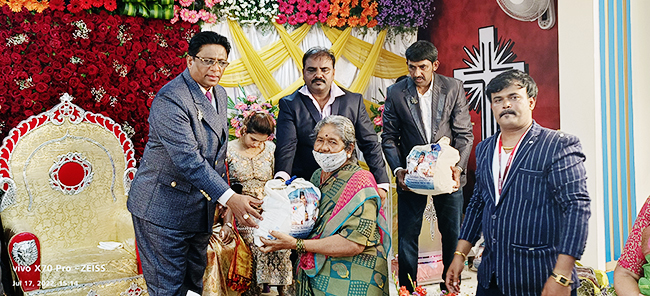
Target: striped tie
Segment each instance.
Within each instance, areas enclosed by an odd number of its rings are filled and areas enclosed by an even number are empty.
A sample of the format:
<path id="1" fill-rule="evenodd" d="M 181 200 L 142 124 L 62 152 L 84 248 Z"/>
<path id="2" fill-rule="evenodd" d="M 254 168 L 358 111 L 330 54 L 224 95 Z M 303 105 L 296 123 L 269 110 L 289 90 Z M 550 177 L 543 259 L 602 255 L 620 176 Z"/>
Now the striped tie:
<path id="1" fill-rule="evenodd" d="M 208 98 L 209 102 L 212 102 L 212 95 L 210 91 L 206 92 L 206 97 Z"/>

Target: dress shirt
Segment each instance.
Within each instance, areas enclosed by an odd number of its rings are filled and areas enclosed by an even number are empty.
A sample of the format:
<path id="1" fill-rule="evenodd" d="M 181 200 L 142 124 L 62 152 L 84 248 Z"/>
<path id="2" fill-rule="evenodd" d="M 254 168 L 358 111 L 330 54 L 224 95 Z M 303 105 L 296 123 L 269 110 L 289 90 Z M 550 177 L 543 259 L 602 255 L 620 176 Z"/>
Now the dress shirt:
<path id="1" fill-rule="evenodd" d="M 505 169 L 507 165 L 511 153 L 513 154 L 513 158 L 512 162 L 514 162 L 514 158 L 517 151 L 521 143 L 518 143 L 516 147 L 508 153 L 501 147 L 502 152 L 499 160 L 499 143 L 501 140 L 501 134 L 499 134 L 494 151 L 492 167 L 494 185 L 495 195 L 495 204 L 498 204 L 500 199 L 499 186 L 499 176 L 504 174 Z M 526 134 L 531 130 L 532 124 L 521 137 L 521 139 L 525 138 Z M 508 176 L 511 172 L 509 170 L 508 174 L 503 177 L 503 184 L 505 184 Z"/>

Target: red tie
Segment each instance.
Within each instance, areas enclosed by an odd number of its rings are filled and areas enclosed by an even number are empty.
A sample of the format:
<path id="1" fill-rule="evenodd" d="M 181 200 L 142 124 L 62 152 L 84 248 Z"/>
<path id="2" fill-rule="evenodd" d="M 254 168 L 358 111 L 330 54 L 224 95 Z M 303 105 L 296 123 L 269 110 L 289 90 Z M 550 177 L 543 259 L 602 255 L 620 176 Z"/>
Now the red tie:
<path id="1" fill-rule="evenodd" d="M 211 103 L 212 100 L 212 95 L 210 91 L 208 91 L 207 93 L 206 91 L 206 96 Z"/>

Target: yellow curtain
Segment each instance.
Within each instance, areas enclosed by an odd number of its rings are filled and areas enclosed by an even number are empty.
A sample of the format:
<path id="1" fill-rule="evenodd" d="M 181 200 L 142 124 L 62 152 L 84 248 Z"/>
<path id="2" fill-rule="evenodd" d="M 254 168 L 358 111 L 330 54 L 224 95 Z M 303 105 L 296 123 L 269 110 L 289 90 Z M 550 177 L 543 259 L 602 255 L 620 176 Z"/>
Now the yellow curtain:
<path id="1" fill-rule="evenodd" d="M 231 63 L 224 73 L 220 83 L 223 87 L 234 87 L 255 84 L 263 97 L 275 104 L 283 97 L 289 95 L 303 85 L 303 78 L 299 78 L 286 88 L 282 89 L 272 75 L 288 58 L 292 58 L 300 72 L 302 72 L 302 57 L 304 53 L 298 46 L 310 31 L 311 26 L 305 24 L 291 33 L 286 32 L 283 25 L 273 24 L 281 39 L 256 51 L 255 51 L 237 22 L 229 20 L 228 25 L 233 37 L 233 41 L 241 53 L 241 58 Z M 323 26 L 322 28 L 326 36 L 332 43 L 331 49 L 337 59 L 343 56 L 361 70 L 350 87 L 350 91 L 364 93 L 372 76 L 387 79 L 392 79 L 408 74 L 405 58 L 382 48 L 386 37 L 386 30 L 379 33 L 376 41 L 372 44 L 351 36 L 351 28 L 340 30 Z M 365 99 L 366 108 L 370 115 L 370 106 L 377 104 Z"/>

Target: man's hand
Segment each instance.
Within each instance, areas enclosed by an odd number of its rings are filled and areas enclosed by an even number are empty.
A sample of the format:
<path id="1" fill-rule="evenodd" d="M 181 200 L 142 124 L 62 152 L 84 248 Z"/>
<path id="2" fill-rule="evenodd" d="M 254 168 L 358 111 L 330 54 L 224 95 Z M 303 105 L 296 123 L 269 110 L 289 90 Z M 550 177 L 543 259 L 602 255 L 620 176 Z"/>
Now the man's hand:
<path id="1" fill-rule="evenodd" d="M 381 188 L 378 188 L 378 193 L 381 200 L 382 208 L 385 204 L 388 192 L 385 190 Z"/>
<path id="2" fill-rule="evenodd" d="M 404 181 L 405 176 L 407 172 L 407 170 L 405 169 L 400 169 L 396 172 L 396 176 L 397 182 L 400 188 L 401 188 L 405 191 L 410 191 L 410 190 L 406 185 Z"/>
<path id="3" fill-rule="evenodd" d="M 551 277 L 550 276 L 545 284 L 541 295 L 544 296 L 560 296 L 565 295 L 567 296 L 571 294 L 571 286 L 566 287 L 556 282 L 554 278 Z"/>
<path id="4" fill-rule="evenodd" d="M 453 187 L 454 189 L 458 189 L 460 186 L 460 181 L 461 169 L 456 166 L 451 166 L 452 174 L 452 178 L 456 183 Z"/>
<path id="5" fill-rule="evenodd" d="M 263 202 L 253 197 L 247 195 L 237 194 L 233 194 L 226 204 L 230 208 L 237 219 L 238 222 L 244 225 L 249 227 L 253 227 L 257 228 L 258 226 L 252 218 L 256 218 L 262 221 L 262 215 L 254 208 L 259 208 Z"/>
<path id="6" fill-rule="evenodd" d="M 454 259 L 450 265 L 446 275 L 445 284 L 450 293 L 460 293 L 460 277 L 461 273 L 464 268 L 464 258 L 459 255 L 454 255 Z"/>

